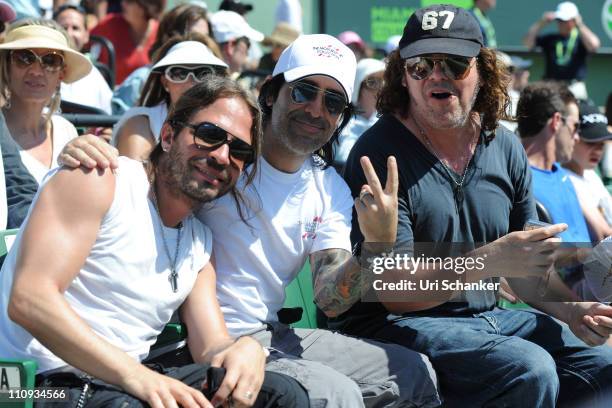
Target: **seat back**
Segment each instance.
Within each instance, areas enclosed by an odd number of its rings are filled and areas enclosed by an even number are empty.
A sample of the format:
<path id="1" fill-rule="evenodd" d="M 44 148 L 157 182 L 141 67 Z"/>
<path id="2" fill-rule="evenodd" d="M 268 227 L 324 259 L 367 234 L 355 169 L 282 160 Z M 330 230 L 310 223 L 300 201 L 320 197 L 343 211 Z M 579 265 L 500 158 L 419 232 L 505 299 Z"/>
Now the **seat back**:
<path id="1" fill-rule="evenodd" d="M 297 276 L 287 287 L 285 291 L 286 297 L 284 308 L 302 308 L 302 318 L 290 325 L 295 328 L 317 328 L 317 309 L 314 301 L 313 284 L 312 275 L 309 262 L 306 262 L 303 268 Z"/>

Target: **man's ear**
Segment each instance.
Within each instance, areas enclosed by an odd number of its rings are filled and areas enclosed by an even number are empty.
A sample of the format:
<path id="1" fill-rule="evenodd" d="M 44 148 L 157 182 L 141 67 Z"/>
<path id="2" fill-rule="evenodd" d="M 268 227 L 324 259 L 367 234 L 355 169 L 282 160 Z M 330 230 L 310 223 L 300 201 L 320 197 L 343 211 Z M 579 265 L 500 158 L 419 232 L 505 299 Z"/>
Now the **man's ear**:
<path id="1" fill-rule="evenodd" d="M 161 129 L 160 138 L 162 149 L 165 152 L 169 151 L 172 145 L 174 138 L 174 130 L 173 130 L 171 125 L 167 122 L 165 122 Z"/>
<path id="2" fill-rule="evenodd" d="M 560 112 L 555 112 L 551 118 L 549 122 L 549 126 L 550 126 L 553 133 L 557 133 L 563 124 L 563 120 L 562 116 Z"/>

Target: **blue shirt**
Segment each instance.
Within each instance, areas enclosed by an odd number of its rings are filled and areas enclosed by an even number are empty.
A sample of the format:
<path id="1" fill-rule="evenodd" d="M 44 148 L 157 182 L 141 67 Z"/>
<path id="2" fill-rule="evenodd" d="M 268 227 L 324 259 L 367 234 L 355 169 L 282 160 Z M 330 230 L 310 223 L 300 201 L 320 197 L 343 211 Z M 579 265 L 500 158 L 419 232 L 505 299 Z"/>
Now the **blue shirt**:
<path id="1" fill-rule="evenodd" d="M 574 188 L 570 178 L 568 172 L 557 163 L 555 163 L 552 170 L 544 170 L 531 166 L 533 178 L 533 190 L 535 198 L 538 201 L 547 209 L 554 223 L 565 223 L 569 226 L 566 231 L 560 234 L 560 236 L 564 242 L 591 242 L 587 226 Z"/>

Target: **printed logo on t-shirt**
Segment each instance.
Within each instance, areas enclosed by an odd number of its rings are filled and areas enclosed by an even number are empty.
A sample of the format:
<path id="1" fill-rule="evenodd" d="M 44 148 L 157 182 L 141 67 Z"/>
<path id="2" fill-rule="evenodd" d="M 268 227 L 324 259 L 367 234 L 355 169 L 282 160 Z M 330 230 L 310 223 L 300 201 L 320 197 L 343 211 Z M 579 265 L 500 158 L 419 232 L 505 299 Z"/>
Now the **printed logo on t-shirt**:
<path id="1" fill-rule="evenodd" d="M 304 225 L 304 229 L 305 231 L 302 235 L 302 239 L 316 239 L 316 231 L 318 227 L 318 225 L 322 222 L 322 218 L 319 216 L 315 216 L 312 221 L 302 222 L 299 223 L 303 225 Z"/>

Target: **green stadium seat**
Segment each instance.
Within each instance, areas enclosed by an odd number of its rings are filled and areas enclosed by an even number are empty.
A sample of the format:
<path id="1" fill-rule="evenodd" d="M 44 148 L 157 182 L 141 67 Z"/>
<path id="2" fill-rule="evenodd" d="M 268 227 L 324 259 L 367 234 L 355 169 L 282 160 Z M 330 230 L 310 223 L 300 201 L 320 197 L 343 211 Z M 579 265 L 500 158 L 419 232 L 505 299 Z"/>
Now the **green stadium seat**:
<path id="1" fill-rule="evenodd" d="M 287 287 L 285 291 L 286 297 L 284 308 L 302 308 L 302 316 L 300 320 L 290 325 L 295 328 L 317 328 L 317 309 L 314 300 L 312 275 L 309 262 L 306 262 L 304 266 L 298 275 Z"/>

